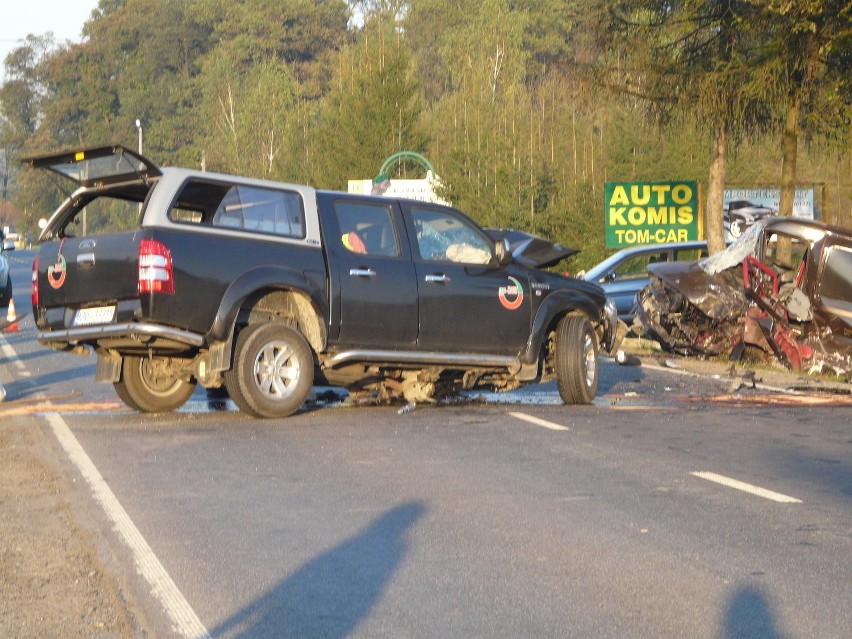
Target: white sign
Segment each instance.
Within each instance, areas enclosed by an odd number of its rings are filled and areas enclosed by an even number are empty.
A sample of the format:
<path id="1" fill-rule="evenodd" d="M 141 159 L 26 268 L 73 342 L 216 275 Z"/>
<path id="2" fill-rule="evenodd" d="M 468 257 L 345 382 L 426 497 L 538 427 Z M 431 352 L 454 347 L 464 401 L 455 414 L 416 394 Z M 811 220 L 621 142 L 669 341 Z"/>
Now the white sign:
<path id="1" fill-rule="evenodd" d="M 360 180 L 348 180 L 348 192 L 354 194 L 377 195 L 450 205 L 435 193 L 435 186 L 439 181 L 429 172 L 426 179 L 389 179 L 383 182 L 375 183 L 372 179 Z"/>
<path id="2" fill-rule="evenodd" d="M 724 206 L 726 210 L 731 201 L 744 200 L 749 201 L 756 205 L 766 206 L 777 212 L 780 208 L 780 189 L 725 189 L 724 194 Z M 795 189 L 793 208 L 793 217 L 814 220 L 814 188 Z"/>
<path id="3" fill-rule="evenodd" d="M 725 189 L 723 199 L 724 222 L 727 242 L 733 241 L 755 222 L 766 217 L 778 215 L 780 207 L 780 189 Z M 814 220 L 814 188 L 795 189 L 793 208 L 793 217 L 803 219 Z"/>

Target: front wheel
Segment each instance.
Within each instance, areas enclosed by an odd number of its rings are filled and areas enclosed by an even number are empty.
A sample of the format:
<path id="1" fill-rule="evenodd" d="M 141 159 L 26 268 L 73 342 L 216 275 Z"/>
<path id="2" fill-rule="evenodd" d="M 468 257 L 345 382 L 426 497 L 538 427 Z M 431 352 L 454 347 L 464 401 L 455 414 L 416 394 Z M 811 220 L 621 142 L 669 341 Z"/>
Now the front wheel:
<path id="1" fill-rule="evenodd" d="M 183 405 L 192 395 L 196 385 L 196 381 L 185 381 L 171 373 L 162 361 L 146 357 L 127 356 L 123 359 L 121 380 L 113 384 L 119 397 L 131 408 L 144 412 L 166 412 L 174 410 Z"/>
<path id="2" fill-rule="evenodd" d="M 232 399 L 243 412 L 256 417 L 284 417 L 293 413 L 301 407 L 308 395 L 313 384 L 314 363 L 310 347 L 302 335 L 288 326 L 278 323 L 248 325 L 241 331 L 236 343 L 232 368 L 225 373 L 225 385 Z"/>
<path id="3" fill-rule="evenodd" d="M 556 360 L 557 384 L 560 396 L 566 404 L 589 404 L 595 397 L 598 386 L 598 344 L 594 333 L 588 320 L 581 316 L 566 316 L 560 322 L 557 328 L 556 347 Z"/>

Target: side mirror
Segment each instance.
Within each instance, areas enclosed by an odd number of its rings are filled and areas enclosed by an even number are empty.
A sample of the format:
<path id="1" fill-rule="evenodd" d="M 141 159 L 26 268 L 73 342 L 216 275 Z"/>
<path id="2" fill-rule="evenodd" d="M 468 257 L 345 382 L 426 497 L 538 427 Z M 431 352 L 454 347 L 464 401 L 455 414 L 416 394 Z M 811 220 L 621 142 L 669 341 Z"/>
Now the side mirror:
<path id="1" fill-rule="evenodd" d="M 495 254 L 498 267 L 504 267 L 510 264 L 513 258 L 508 239 L 503 238 L 495 243 Z"/>
<path id="2" fill-rule="evenodd" d="M 47 226 L 48 222 L 47 219 L 42 217 L 38 221 L 38 226 L 40 230 L 44 230 Z"/>

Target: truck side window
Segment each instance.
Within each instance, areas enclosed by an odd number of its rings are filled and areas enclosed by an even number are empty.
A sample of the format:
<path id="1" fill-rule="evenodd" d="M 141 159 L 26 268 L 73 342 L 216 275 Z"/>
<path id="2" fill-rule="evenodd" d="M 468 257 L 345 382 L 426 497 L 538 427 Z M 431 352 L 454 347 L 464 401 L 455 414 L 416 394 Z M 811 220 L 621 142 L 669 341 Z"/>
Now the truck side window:
<path id="1" fill-rule="evenodd" d="M 355 253 L 386 256 L 399 256 L 399 245 L 393 223 L 392 212 L 387 205 L 368 203 L 358 203 L 339 199 L 334 206 L 339 228 L 341 235 L 340 241 L 346 250 Z"/>
<path id="2" fill-rule="evenodd" d="M 487 264 L 492 258 L 492 249 L 488 241 L 465 221 L 446 212 L 413 207 L 412 214 L 415 225 L 420 256 L 424 259 L 432 261 L 447 261 L 474 264 Z"/>
<path id="3" fill-rule="evenodd" d="M 305 216 L 301 196 L 295 192 L 238 185 L 217 184 L 191 181 L 183 188 L 169 214 L 171 220 L 184 223 L 194 223 L 295 238 L 305 238 Z"/>

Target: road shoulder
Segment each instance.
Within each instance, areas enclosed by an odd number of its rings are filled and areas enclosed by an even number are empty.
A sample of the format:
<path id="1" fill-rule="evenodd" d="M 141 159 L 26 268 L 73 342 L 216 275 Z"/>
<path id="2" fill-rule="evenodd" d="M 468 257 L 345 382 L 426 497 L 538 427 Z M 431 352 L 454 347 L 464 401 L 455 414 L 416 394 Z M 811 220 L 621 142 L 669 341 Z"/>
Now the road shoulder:
<path id="1" fill-rule="evenodd" d="M 127 590 L 106 566 L 110 562 L 94 524 L 74 501 L 76 490 L 65 470 L 57 449 L 37 417 L 17 416 L 0 420 L 0 503 L 3 515 L 0 519 L 0 571 L 4 575 L 0 585 L 0 636 L 19 637 L 132 637 L 145 636 Z"/>

